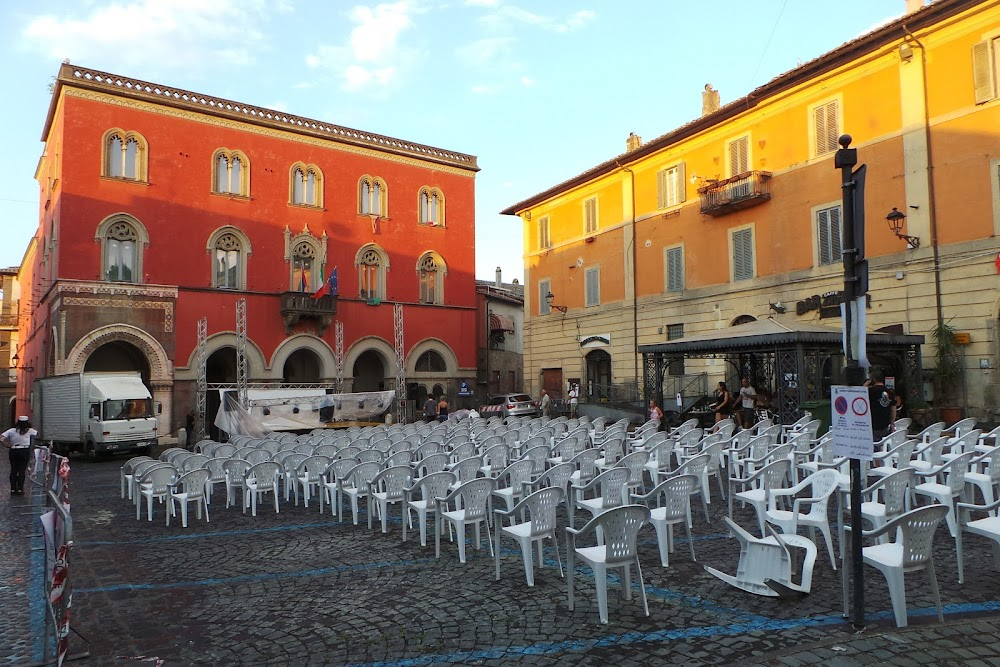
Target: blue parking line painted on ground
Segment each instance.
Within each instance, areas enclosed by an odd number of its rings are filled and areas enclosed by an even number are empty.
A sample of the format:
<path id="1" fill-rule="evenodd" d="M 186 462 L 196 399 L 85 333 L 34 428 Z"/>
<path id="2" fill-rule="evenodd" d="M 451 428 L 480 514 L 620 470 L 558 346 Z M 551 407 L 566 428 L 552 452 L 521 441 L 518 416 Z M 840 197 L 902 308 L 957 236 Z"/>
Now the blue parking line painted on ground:
<path id="1" fill-rule="evenodd" d="M 729 625 L 719 625 L 662 630 L 644 633 L 632 632 L 590 639 L 578 639 L 554 642 L 428 655 L 392 661 L 382 661 L 349 664 L 343 667 L 417 667 L 434 664 L 468 664 L 474 661 L 529 656 L 569 654 L 602 647 L 625 646 L 638 643 L 662 642 L 694 639 L 706 637 L 732 636 L 761 631 L 771 632 L 810 627 L 828 626 L 848 623 L 840 614 L 823 616 L 781 620 L 768 620 L 743 622 Z M 944 606 L 944 613 L 948 615 L 1000 610 L 1000 601 Z M 937 615 L 934 608 L 909 610 L 909 616 Z M 873 619 L 893 616 L 890 610 L 867 615 Z"/>
<path id="2" fill-rule="evenodd" d="M 46 579 L 45 566 L 44 539 L 41 533 L 41 525 L 39 520 L 37 527 L 40 532 L 31 536 L 30 545 L 31 550 L 29 562 L 29 619 L 30 635 L 32 639 L 32 656 L 34 661 L 41 662 L 44 657 L 46 643 L 49 639 L 46 629 Z M 31 495 L 31 505 L 33 512 L 43 509 L 44 488 L 41 492 L 35 489 Z"/>

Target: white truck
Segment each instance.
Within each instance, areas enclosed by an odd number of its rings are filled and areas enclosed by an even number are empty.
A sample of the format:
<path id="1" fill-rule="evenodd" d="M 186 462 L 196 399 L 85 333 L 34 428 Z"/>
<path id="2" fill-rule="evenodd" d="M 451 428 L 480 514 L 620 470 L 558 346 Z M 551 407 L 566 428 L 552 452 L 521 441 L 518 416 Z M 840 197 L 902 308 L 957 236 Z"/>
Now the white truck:
<path id="1" fill-rule="evenodd" d="M 146 453 L 157 443 L 157 421 L 153 414 L 151 394 L 142 381 L 139 372 L 87 372 L 41 378 L 34 382 L 32 404 L 35 427 L 39 430 L 38 442 L 52 443 L 57 452 L 84 451 L 88 457 L 95 458 L 99 454 L 134 451 Z"/>

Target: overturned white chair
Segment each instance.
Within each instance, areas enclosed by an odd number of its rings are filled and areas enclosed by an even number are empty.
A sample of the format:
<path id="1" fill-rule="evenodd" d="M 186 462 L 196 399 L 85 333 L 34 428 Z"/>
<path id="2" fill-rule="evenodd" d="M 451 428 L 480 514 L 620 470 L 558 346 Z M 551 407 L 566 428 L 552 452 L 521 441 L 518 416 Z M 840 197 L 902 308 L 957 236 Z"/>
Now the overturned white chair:
<path id="1" fill-rule="evenodd" d="M 780 534 L 769 525 L 765 526 L 770 535 L 763 538 L 754 537 L 728 517 L 724 517 L 724 521 L 742 546 L 736 576 L 724 573 L 706 565 L 705 570 L 730 585 L 754 594 L 773 597 L 783 596 L 787 597 L 810 592 L 813 571 L 817 555 L 816 544 L 804 536 Z M 792 578 L 792 555 L 788 547 L 805 549 L 799 582 L 795 584 Z"/>

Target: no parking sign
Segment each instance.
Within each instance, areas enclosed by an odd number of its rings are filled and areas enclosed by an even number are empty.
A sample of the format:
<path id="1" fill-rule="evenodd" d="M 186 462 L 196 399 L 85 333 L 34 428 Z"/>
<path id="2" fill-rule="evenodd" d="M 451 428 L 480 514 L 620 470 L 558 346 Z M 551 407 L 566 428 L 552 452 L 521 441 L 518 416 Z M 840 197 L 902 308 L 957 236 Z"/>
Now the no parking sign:
<path id="1" fill-rule="evenodd" d="M 832 386 L 831 391 L 831 429 L 833 433 L 833 447 L 835 456 L 852 458 L 872 461 L 874 450 L 868 389 L 864 387 L 842 386 Z"/>

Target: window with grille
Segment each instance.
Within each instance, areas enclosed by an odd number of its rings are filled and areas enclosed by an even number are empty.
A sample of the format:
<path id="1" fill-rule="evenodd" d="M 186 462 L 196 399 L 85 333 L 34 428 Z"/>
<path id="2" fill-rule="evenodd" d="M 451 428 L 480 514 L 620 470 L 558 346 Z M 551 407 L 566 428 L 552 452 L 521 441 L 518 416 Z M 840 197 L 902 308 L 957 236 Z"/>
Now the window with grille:
<path id="1" fill-rule="evenodd" d="M 127 132 L 117 129 L 111 129 L 105 135 L 103 149 L 104 154 L 103 167 L 103 176 L 135 181 L 146 181 L 146 143 L 143 137 L 135 132 Z"/>
<path id="2" fill-rule="evenodd" d="M 681 246 L 666 249 L 665 253 L 666 269 L 666 287 L 668 292 L 676 292 L 683 291 L 684 287 L 684 273 L 683 250 Z"/>
<path id="3" fill-rule="evenodd" d="M 539 219 L 538 226 L 538 244 L 540 249 L 545 249 L 551 247 L 549 228 L 549 217 L 546 216 Z"/>
<path id="4" fill-rule="evenodd" d="M 369 301 L 379 301 L 385 298 L 385 282 L 386 260 L 380 248 L 370 245 L 363 248 L 359 253 L 356 259 L 359 273 L 359 297 Z"/>
<path id="5" fill-rule="evenodd" d="M 429 350 L 421 354 L 415 365 L 415 370 L 419 372 L 429 372 L 440 373 L 447 372 L 447 366 L 445 361 L 441 354 L 433 350 Z"/>
<path id="6" fill-rule="evenodd" d="M 585 305 L 588 307 L 600 305 L 600 271 L 599 267 L 593 267 L 587 269 L 585 273 Z"/>
<path id="7" fill-rule="evenodd" d="M 584 201 L 584 234 L 591 234 L 596 233 L 598 229 L 598 201 L 595 196 Z"/>
<path id="8" fill-rule="evenodd" d="M 418 271 L 420 287 L 420 303 L 437 304 L 443 303 L 443 262 L 434 252 L 428 252 L 419 259 L 418 266 Z"/>
<path id="9" fill-rule="evenodd" d="M 241 289 L 240 285 L 242 245 L 240 240 L 235 234 L 227 233 L 219 236 L 215 243 L 215 287 L 223 289 Z"/>
<path id="10" fill-rule="evenodd" d="M 105 264 L 105 270 L 104 279 L 108 281 L 133 283 L 137 282 L 136 267 L 138 246 L 137 242 L 138 238 L 135 230 L 128 222 L 115 222 L 109 227 L 104 244 Z"/>
<path id="11" fill-rule="evenodd" d="M 835 151 L 839 148 L 838 140 L 840 135 L 839 120 L 839 105 L 837 100 L 832 100 L 813 108 L 814 151 L 814 155 L 819 156 Z"/>
<path id="12" fill-rule="evenodd" d="M 657 207 L 662 209 L 681 204 L 686 200 L 685 171 L 684 162 L 671 167 L 659 170 L 657 174 Z"/>
<path id="13" fill-rule="evenodd" d="M 753 262 L 753 234 L 752 229 L 748 228 L 732 232 L 733 264 L 733 280 L 736 281 L 752 279 L 754 277 Z"/>
<path id="14" fill-rule="evenodd" d="M 841 210 L 840 205 L 816 211 L 816 233 L 819 265 L 833 264 L 842 261 Z"/>
<path id="15" fill-rule="evenodd" d="M 292 291 L 313 293 L 319 287 L 314 284 L 314 278 L 317 254 L 315 246 L 311 243 L 303 241 L 297 244 L 292 255 Z"/>
<path id="16" fill-rule="evenodd" d="M 745 136 L 729 142 L 727 147 L 728 157 L 729 176 L 736 176 L 749 171 L 749 138 Z"/>
<path id="17" fill-rule="evenodd" d="M 543 280 L 538 282 L 538 293 L 539 297 L 538 302 L 538 311 L 539 315 L 545 315 L 551 313 L 551 308 L 547 296 L 550 292 L 550 280 Z"/>

